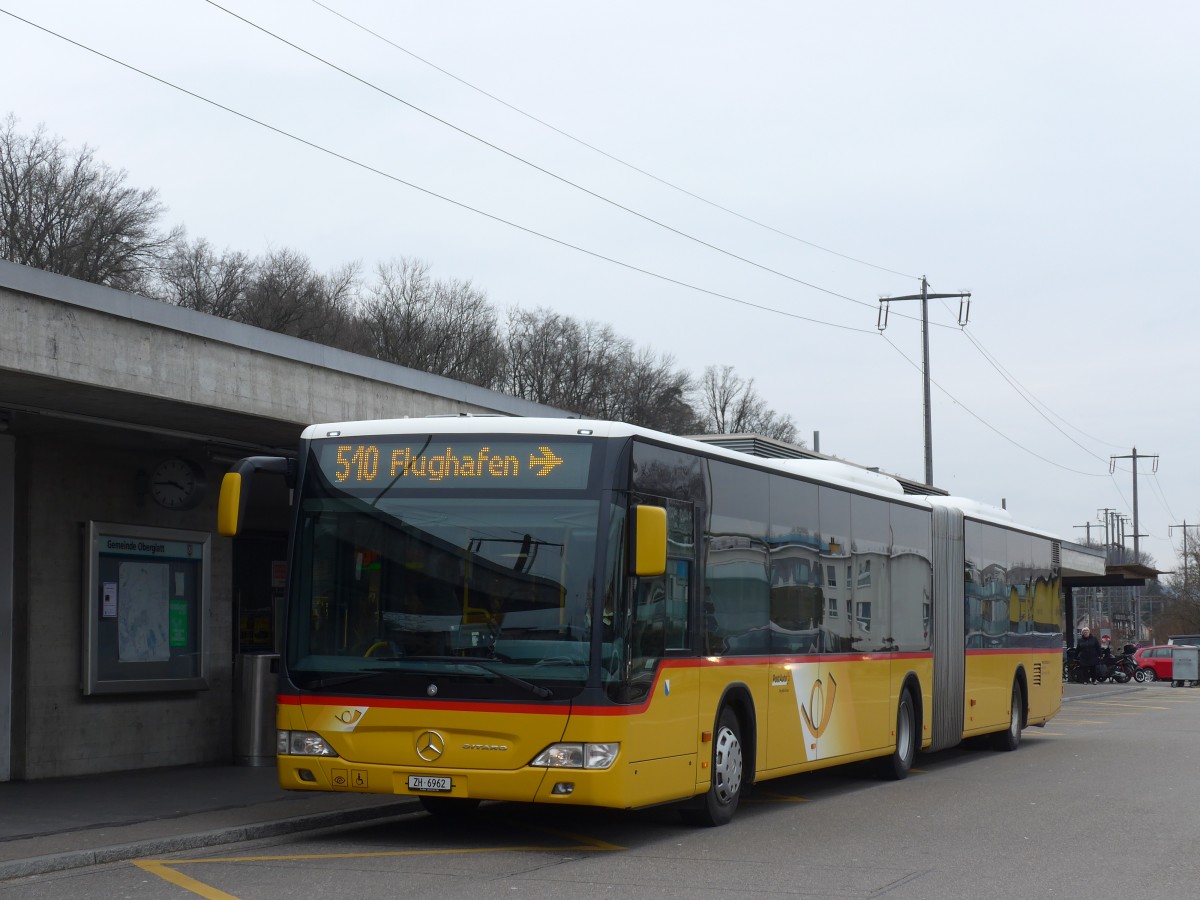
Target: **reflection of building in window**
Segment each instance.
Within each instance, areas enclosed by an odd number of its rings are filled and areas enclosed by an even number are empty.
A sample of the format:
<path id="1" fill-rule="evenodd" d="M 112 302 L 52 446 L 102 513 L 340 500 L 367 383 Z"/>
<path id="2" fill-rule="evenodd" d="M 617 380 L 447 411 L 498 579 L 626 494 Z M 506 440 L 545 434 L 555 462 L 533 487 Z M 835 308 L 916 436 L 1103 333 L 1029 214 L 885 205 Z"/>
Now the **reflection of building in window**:
<path id="1" fill-rule="evenodd" d="M 862 589 L 871 585 L 871 561 L 868 559 L 860 564 L 857 586 Z"/>
<path id="2" fill-rule="evenodd" d="M 830 618 L 836 618 L 839 616 L 838 605 L 838 601 L 836 597 L 829 597 L 829 612 L 828 614 Z"/>
<path id="3" fill-rule="evenodd" d="M 832 588 L 837 586 L 836 566 L 832 565 L 827 565 L 827 585 Z"/>
<path id="4" fill-rule="evenodd" d="M 864 634 L 870 634 L 872 603 L 867 601 L 857 603 L 857 610 L 856 623 Z"/>

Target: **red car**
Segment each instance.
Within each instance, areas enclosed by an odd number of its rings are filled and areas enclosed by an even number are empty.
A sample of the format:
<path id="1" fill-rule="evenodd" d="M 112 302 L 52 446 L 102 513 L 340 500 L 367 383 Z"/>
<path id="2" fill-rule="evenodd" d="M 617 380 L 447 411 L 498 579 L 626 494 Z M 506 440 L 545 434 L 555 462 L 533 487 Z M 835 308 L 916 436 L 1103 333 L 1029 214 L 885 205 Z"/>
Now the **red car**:
<path id="1" fill-rule="evenodd" d="M 1134 655 L 1134 660 L 1138 668 L 1135 677 L 1138 682 L 1148 682 L 1158 680 L 1172 681 L 1173 677 L 1173 645 L 1158 645 L 1139 648 Z"/>

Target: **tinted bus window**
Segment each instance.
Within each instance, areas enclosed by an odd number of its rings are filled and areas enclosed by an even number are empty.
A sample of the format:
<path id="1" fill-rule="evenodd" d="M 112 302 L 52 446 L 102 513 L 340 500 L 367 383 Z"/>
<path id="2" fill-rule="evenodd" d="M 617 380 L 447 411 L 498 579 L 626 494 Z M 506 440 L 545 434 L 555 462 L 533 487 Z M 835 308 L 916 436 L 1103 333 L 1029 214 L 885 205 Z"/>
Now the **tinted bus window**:
<path id="1" fill-rule="evenodd" d="M 818 653 L 825 610 L 825 600 L 822 589 L 822 562 L 818 507 L 818 490 L 815 485 L 779 476 L 770 476 L 771 519 L 769 535 L 770 559 L 770 624 L 772 653 Z"/>
<path id="2" fill-rule="evenodd" d="M 853 575 L 851 557 L 850 514 L 850 495 L 843 491 L 822 486 L 818 491 L 821 537 L 822 563 L 824 567 L 824 595 L 826 607 L 823 629 L 822 650 L 829 652 L 845 652 L 851 650 L 851 625 L 853 594 Z"/>
<path id="3" fill-rule="evenodd" d="M 901 651 L 928 651 L 932 609 L 931 516 L 929 511 L 896 505 L 891 508 L 891 521 L 893 540 L 891 564 L 892 616 L 892 646 Z"/>
<path id="4" fill-rule="evenodd" d="M 853 615 L 851 621 L 851 642 L 853 650 L 868 651 L 888 649 L 890 641 L 890 581 L 889 560 L 891 548 L 890 512 L 887 503 L 877 499 L 853 494 L 851 502 L 852 563 L 854 568 L 853 603 Z"/>
<path id="5" fill-rule="evenodd" d="M 766 654 L 769 650 L 769 586 L 767 545 L 768 475 L 764 473 L 714 460 L 709 462 L 711 507 L 706 531 L 707 555 L 705 574 L 705 606 L 713 611 L 705 618 L 716 631 L 709 643 L 723 648 L 720 652 L 731 654 Z"/>

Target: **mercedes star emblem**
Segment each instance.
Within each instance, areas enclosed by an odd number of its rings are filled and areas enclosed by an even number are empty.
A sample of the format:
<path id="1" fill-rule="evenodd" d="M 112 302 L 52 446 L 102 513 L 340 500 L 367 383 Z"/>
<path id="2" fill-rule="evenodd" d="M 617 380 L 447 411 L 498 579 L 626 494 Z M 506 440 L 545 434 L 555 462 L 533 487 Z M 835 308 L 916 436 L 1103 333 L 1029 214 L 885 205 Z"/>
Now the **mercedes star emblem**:
<path id="1" fill-rule="evenodd" d="M 419 735 L 416 741 L 416 752 L 421 759 L 427 762 L 435 761 L 441 757 L 445 748 L 445 741 L 437 731 L 425 731 Z"/>

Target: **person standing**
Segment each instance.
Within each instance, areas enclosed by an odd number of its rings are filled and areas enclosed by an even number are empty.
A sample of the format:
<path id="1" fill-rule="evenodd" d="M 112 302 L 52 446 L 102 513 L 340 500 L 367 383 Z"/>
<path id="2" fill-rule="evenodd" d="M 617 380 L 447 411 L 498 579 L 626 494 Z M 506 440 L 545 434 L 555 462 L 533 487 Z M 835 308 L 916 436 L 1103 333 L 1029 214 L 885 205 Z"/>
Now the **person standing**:
<path id="1" fill-rule="evenodd" d="M 1076 644 L 1076 656 L 1080 670 L 1080 681 L 1091 682 L 1095 681 L 1096 667 L 1100 660 L 1101 649 L 1099 640 L 1092 634 L 1089 626 L 1084 626 L 1081 630 L 1081 635 Z"/>

